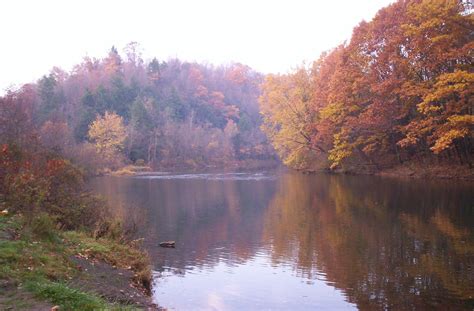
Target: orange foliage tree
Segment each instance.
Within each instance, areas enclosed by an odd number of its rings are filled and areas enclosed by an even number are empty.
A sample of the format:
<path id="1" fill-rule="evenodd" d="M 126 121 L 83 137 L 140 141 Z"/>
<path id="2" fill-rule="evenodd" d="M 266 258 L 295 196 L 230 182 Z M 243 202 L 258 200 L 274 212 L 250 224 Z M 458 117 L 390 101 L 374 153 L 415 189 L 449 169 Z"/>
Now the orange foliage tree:
<path id="1" fill-rule="evenodd" d="M 311 118 L 298 120 L 298 127 L 309 131 L 308 143 L 314 148 L 307 148 L 307 154 L 323 153 L 328 160 L 327 167 L 360 170 L 376 170 L 414 159 L 433 159 L 437 162 L 444 160 L 451 164 L 456 157 L 460 163 L 471 165 L 473 150 L 473 88 L 474 75 L 472 64 L 473 36 L 474 22 L 471 5 L 466 1 L 422 0 L 399 1 L 380 10 L 372 21 L 360 23 L 354 30 L 350 42 L 322 55 L 310 71 L 311 97 L 298 109 L 311 112 Z M 280 85 L 275 86 L 275 78 L 268 78 L 263 85 L 263 96 L 260 101 L 264 122 L 264 129 L 274 129 L 267 132 L 276 150 L 288 148 L 287 141 L 301 141 L 301 131 L 289 131 L 287 123 L 294 118 L 294 112 L 286 108 L 301 104 L 299 98 L 285 95 L 286 89 L 296 89 L 292 81 L 302 74 L 298 71 L 278 79 Z M 288 161 L 286 155 L 279 152 L 288 165 L 298 168 L 308 168 L 312 164 Z M 280 96 L 270 97 L 269 89 Z M 285 105 L 281 106 L 282 99 L 286 100 Z M 291 151 L 298 149 L 290 146 Z"/>

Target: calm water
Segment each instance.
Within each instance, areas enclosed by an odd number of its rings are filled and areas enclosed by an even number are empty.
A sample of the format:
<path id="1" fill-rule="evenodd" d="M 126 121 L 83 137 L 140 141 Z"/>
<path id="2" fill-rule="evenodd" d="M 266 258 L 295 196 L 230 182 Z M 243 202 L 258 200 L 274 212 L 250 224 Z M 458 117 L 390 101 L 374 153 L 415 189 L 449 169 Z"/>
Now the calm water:
<path id="1" fill-rule="evenodd" d="M 95 180 L 94 187 L 107 197 L 118 215 L 139 223 L 139 235 L 143 236 L 154 266 L 154 299 L 162 307 L 179 310 L 233 310 L 398 309 L 474 309 L 474 184 L 445 181 L 401 180 L 364 177 L 261 172 L 249 174 L 193 174 L 183 175 L 161 174 L 137 177 L 108 177 Z M 176 249 L 158 248 L 159 241 L 176 240 Z"/>

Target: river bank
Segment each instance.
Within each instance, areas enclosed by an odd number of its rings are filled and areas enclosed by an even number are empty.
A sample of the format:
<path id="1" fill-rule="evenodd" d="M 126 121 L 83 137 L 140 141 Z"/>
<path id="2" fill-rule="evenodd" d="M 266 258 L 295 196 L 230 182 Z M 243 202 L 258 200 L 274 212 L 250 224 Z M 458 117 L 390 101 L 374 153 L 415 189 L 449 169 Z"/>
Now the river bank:
<path id="1" fill-rule="evenodd" d="M 459 166 L 447 165 L 443 166 L 415 165 L 402 165 L 391 168 L 382 170 L 376 173 L 376 175 L 384 176 L 397 177 L 425 178 L 451 179 L 466 180 L 474 180 L 474 169 L 467 166 Z"/>
<path id="2" fill-rule="evenodd" d="M 355 166 L 347 168 L 340 168 L 332 170 L 325 168 L 314 168 L 297 170 L 307 174 L 317 173 L 343 174 L 358 175 L 368 175 L 394 177 L 407 178 L 418 178 L 441 179 L 466 180 L 474 180 L 474 168 L 470 168 L 466 165 L 441 165 L 423 164 L 411 162 L 409 162 L 396 166 L 381 168 L 377 168 L 373 166 Z"/>
<path id="3" fill-rule="evenodd" d="M 86 310 L 109 309 L 115 310 L 137 308 L 154 311 L 158 307 L 151 302 L 151 273 L 149 260 L 147 254 L 139 248 L 139 241 L 126 242 L 107 238 L 94 238 L 82 231 L 59 231 L 52 226 L 44 216 L 38 221 L 29 224 L 22 215 L 8 215 L 6 211 L 0 218 L 0 310 L 43 310 L 58 306 L 60 310 Z"/>
<path id="4" fill-rule="evenodd" d="M 233 161 L 224 165 L 208 165 L 192 163 L 177 163 L 173 165 L 159 166 L 153 167 L 145 165 L 126 165 L 113 171 L 104 171 L 96 175 L 127 176 L 131 176 L 152 174 L 158 172 L 168 172 L 179 173 L 184 172 L 188 173 L 211 172 L 244 172 L 251 171 L 274 170 L 282 166 L 281 162 L 276 160 L 262 161 L 264 160 L 245 160 L 243 161 Z"/>
<path id="5" fill-rule="evenodd" d="M 413 178 L 455 179 L 462 180 L 474 180 L 474 168 L 470 168 L 466 165 L 436 165 L 408 162 L 404 164 L 391 167 L 378 169 L 373 166 L 362 166 L 340 169 L 342 168 L 332 170 L 325 168 L 319 168 L 297 169 L 297 171 L 310 174 L 315 173 L 343 174 L 385 176 L 390 177 Z M 207 173 L 222 172 L 219 168 L 211 167 L 196 167 L 192 169 L 180 167 L 162 167 L 158 169 L 154 169 L 148 166 L 139 166 L 129 165 L 114 171 L 106 172 L 100 175 L 125 176 L 132 176 L 153 174 L 157 172 L 177 172 L 196 173 L 203 172 Z M 251 165 L 246 166 L 241 163 L 225 169 L 226 172 L 240 172 L 285 169 L 280 162 L 272 161 L 264 166 L 262 162 L 256 162 Z"/>

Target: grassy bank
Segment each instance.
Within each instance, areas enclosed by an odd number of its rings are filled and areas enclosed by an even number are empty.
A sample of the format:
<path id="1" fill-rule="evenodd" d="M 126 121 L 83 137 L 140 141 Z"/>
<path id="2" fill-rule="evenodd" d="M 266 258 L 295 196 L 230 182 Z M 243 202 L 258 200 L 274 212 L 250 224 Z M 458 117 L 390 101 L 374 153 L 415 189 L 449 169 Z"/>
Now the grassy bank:
<path id="1" fill-rule="evenodd" d="M 153 308 L 149 297 L 150 291 L 151 274 L 147 255 L 140 250 L 136 241 L 127 243 L 109 238 L 93 238 L 90 234 L 79 231 L 58 231 L 49 216 L 42 214 L 30 221 L 20 215 L 4 215 L 0 216 L 0 309 L 14 310 L 25 309 L 46 309 L 58 305 L 60 310 L 96 310 L 100 309 L 113 310 L 146 309 Z"/>
<path id="2" fill-rule="evenodd" d="M 150 300 L 151 275 L 148 256 L 139 247 L 137 241 L 130 241 L 134 231 L 125 225 L 109 210 L 105 201 L 87 190 L 84 171 L 70 161 L 32 141 L 30 145 L 21 147 L 15 144 L 0 145 L 0 309 L 23 309 L 46 310 L 54 306 L 59 306 L 60 310 L 87 310 L 133 308 L 137 307 L 146 308 L 152 307 Z"/>

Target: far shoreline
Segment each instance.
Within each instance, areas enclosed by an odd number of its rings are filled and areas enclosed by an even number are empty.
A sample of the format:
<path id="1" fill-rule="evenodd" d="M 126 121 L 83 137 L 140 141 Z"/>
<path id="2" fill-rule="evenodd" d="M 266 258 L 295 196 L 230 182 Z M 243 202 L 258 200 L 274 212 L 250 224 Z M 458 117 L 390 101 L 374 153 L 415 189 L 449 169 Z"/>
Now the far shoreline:
<path id="1" fill-rule="evenodd" d="M 121 177 L 148 176 L 171 174 L 210 174 L 233 173 L 249 173 L 265 171 L 285 171 L 296 172 L 304 174 L 326 174 L 343 175 L 366 176 L 375 176 L 396 178 L 417 179 L 425 178 L 435 180 L 455 180 L 474 181 L 474 169 L 464 166 L 444 166 L 416 165 L 410 164 L 391 167 L 378 170 L 336 169 L 296 169 L 287 167 L 275 161 L 267 165 L 248 167 L 241 166 L 219 167 L 197 167 L 193 168 L 179 167 L 163 167 L 153 168 L 149 166 L 144 166 L 128 165 L 114 171 L 104 172 L 95 176 L 110 176 Z"/>

